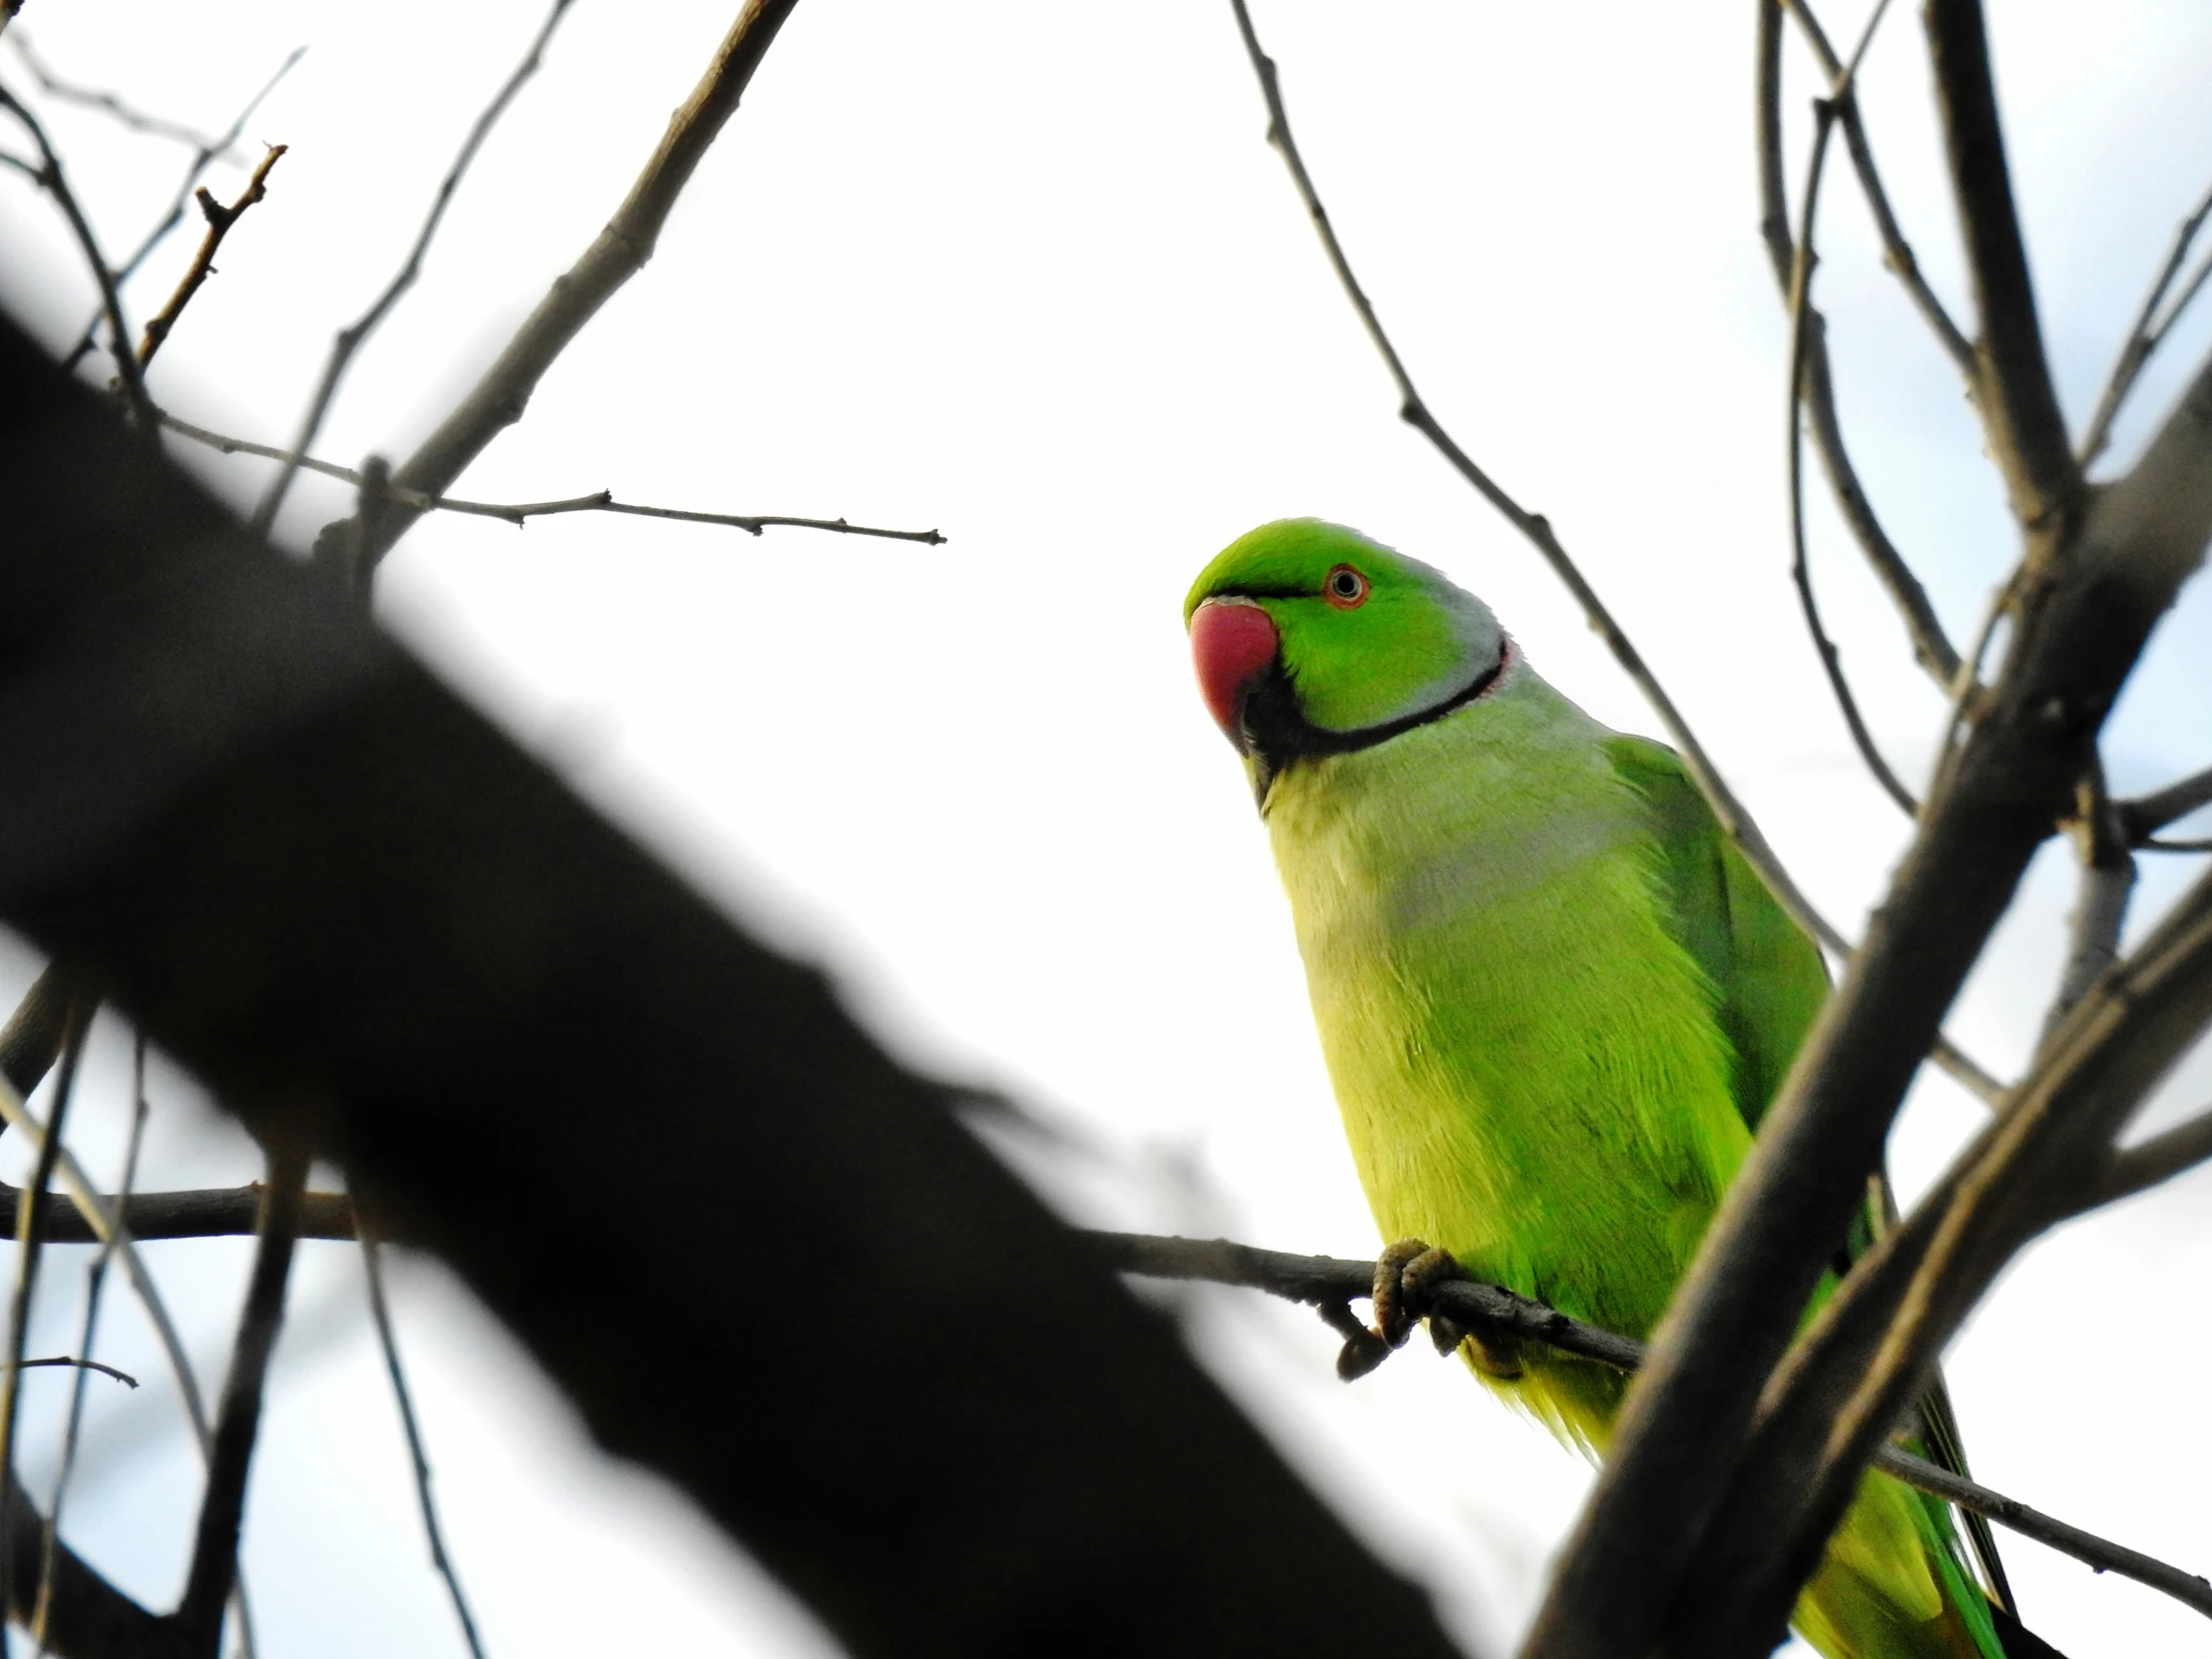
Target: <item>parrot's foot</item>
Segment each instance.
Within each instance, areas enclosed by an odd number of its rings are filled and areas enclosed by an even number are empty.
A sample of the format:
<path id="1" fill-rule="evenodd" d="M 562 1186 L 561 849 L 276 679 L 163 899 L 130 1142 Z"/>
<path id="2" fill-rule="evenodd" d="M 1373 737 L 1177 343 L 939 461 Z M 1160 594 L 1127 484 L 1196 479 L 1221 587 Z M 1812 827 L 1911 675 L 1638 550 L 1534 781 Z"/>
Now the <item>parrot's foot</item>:
<path id="1" fill-rule="evenodd" d="M 1390 1244 L 1378 1258 L 1373 1283 L 1374 1330 L 1364 1327 L 1341 1305 L 1323 1315 L 1348 1338 L 1338 1360 L 1339 1376 L 1350 1382 L 1369 1374 L 1409 1338 L 1413 1325 L 1425 1318 L 1435 1351 L 1445 1356 L 1463 1348 L 1478 1371 L 1504 1381 L 1522 1376 L 1517 1344 L 1510 1334 L 1460 1322 L 1433 1309 L 1437 1287 L 1468 1276 L 1451 1254 L 1413 1238 Z"/>

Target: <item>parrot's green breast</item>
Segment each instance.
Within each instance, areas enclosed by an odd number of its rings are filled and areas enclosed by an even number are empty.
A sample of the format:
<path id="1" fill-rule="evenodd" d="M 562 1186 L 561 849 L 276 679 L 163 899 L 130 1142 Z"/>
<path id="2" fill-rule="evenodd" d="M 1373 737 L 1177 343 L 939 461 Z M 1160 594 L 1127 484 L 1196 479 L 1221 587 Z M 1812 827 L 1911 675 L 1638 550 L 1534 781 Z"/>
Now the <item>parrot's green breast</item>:
<path id="1" fill-rule="evenodd" d="M 1647 803 L 1609 760 L 1605 731 L 1527 671 L 1510 671 L 1480 703 L 1373 749 L 1302 763 L 1275 781 L 1266 820 L 1293 908 L 1319 1030 L 1360 1176 L 1385 1237 L 1417 1236 L 1450 1250 L 1471 1271 L 1605 1327 L 1643 1337 L 1656 1321 L 1750 1141 L 1732 1090 L 1735 1056 L 1716 1018 L 1716 987 L 1666 926 L 1664 873 Z M 1534 1360 L 1509 1394 L 1585 1445 L 1599 1442 L 1619 1386 L 1611 1374 L 1579 1362 Z"/>

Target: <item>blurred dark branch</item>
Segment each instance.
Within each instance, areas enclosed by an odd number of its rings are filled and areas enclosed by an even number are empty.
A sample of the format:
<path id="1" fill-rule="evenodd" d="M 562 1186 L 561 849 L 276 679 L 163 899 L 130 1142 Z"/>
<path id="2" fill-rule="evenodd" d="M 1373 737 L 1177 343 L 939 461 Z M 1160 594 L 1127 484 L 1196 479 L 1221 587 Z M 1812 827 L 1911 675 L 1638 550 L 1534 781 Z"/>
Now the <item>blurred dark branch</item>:
<path id="1" fill-rule="evenodd" d="M 486 1659 L 477 1627 L 446 1545 L 433 1496 L 431 1469 L 400 1358 L 383 1282 L 378 1240 L 364 1234 L 361 1240 L 361 1254 L 371 1315 L 409 1452 L 418 1503 L 434 1568 L 442 1579 L 472 1659 Z"/>
<path id="2" fill-rule="evenodd" d="M 746 0 L 701 80 L 672 118 L 666 134 L 606 228 L 528 316 L 481 379 L 394 475 L 395 486 L 423 498 L 442 497 L 464 470 L 501 431 L 520 419 L 537 385 L 565 347 L 624 283 L 651 260 L 668 215 L 739 101 L 797 0 Z M 315 542 L 317 560 L 354 570 L 356 588 L 420 514 L 401 508 L 384 515 L 370 536 L 357 516 L 325 526 Z M 292 446 L 296 453 L 310 446 L 304 439 Z"/>
<path id="3" fill-rule="evenodd" d="M 2045 1045 L 2010 1110 L 1986 1128 L 1918 1210 L 1863 1258 L 1766 1385 L 1753 1438 L 1680 1598 L 1674 1650 L 1724 1658 L 1767 1651 L 1757 1643 L 1780 1627 L 1856 1489 L 1861 1469 L 1926 1386 L 1943 1344 L 2019 1246 L 2054 1221 L 2077 1211 L 2095 1186 L 2111 1138 L 2212 1018 L 2212 875 L 2183 898 L 2133 958 L 2106 975 Z M 2212 1588 L 2199 1584 L 2194 1604 L 2212 1612 Z"/>
<path id="4" fill-rule="evenodd" d="M 2105 385 L 2080 444 L 2080 464 L 2084 472 L 2100 458 L 2109 443 L 2111 428 L 2146 363 L 2212 274 L 2212 256 L 2202 262 L 2164 318 L 2158 317 L 2159 308 L 2179 275 L 2198 234 L 2212 212 L 2212 191 L 2208 191 L 2177 231 L 2165 263 L 2144 299 Z"/>
<path id="5" fill-rule="evenodd" d="M 119 285 L 127 281 L 183 219 L 187 205 L 195 200 L 195 191 L 211 164 L 235 145 L 255 112 L 306 52 L 304 46 L 293 50 L 240 112 L 226 133 L 195 153 L 164 217 L 148 232 L 129 258 L 116 270 L 115 280 Z M 65 365 L 73 368 L 96 344 L 100 313 L 96 313 L 79 332 L 78 340 L 64 357 Z"/>
<path id="6" fill-rule="evenodd" d="M 1685 767 L 1722 828 L 1788 911 L 1813 935 L 1839 953 L 1851 947 L 1811 904 L 1719 773 L 1672 700 L 1554 534 L 1546 517 L 1527 511 L 1466 454 L 1429 411 L 1356 276 L 1300 154 L 1281 92 L 1278 68 L 1257 37 L 1246 0 L 1230 0 L 1236 21 L 1269 114 L 1268 141 L 1279 151 L 1344 291 L 1393 381 L 1400 400 L 1399 417 L 1420 432 L 1464 480 L 1532 544 L 1576 600 L 1588 622 L 1659 717 L 1679 751 Z"/>
<path id="7" fill-rule="evenodd" d="M 65 1545 L 60 1544 L 20 1482 L 10 1473 L 5 1482 L 4 1511 L 0 1511 L 0 1542 L 13 1617 L 35 1632 L 45 1651 L 64 1659 L 193 1659 L 174 1624 L 148 1610 L 113 1585 Z M 38 1600 L 43 1574 L 50 1586 L 42 1602 Z"/>
<path id="8" fill-rule="evenodd" d="M 72 1011 L 81 999 L 81 991 L 59 965 L 49 965 L 36 979 L 4 1027 L 0 1027 L 0 1076 L 19 1097 L 27 1098 L 35 1091 L 60 1055 L 69 1030 Z M 14 1189 L 7 1189 L 9 1197 L 1 1202 L 14 1205 Z"/>
<path id="9" fill-rule="evenodd" d="M 941 545 L 948 539 L 935 529 L 917 531 L 850 524 L 844 518 L 825 519 L 784 515 L 739 515 L 650 506 L 615 500 L 610 491 L 536 503 L 494 503 L 424 495 L 392 484 L 387 474 L 380 487 L 381 500 L 414 517 L 431 510 L 498 519 L 519 526 L 534 517 L 596 512 L 732 527 L 757 536 L 774 527 L 805 528 L 840 534 Z M 354 469 L 314 457 L 293 457 L 290 452 L 218 433 L 164 412 L 160 417 L 164 428 L 220 451 L 292 462 L 301 468 L 373 491 L 379 488 L 366 469 Z"/>
<path id="10" fill-rule="evenodd" d="M 213 260 L 234 225 L 247 210 L 265 199 L 267 178 L 277 160 L 286 152 L 286 145 L 271 145 L 240 197 L 230 205 L 222 204 L 204 188 L 196 196 L 208 225 L 201 247 L 175 291 L 159 313 L 148 322 L 137 354 L 140 368 L 147 367 L 188 304 L 215 270 Z"/>
<path id="11" fill-rule="evenodd" d="M 1330 1312 L 1372 1295 L 1375 1263 L 1264 1250 L 1230 1242 L 1095 1232 L 1083 1235 L 1117 1271 L 1140 1276 L 1250 1288 Z M 2212 1614 L 2212 1588 L 2201 1578 L 2056 1519 L 1893 1444 L 1884 1444 L 1873 1457 L 1876 1466 L 1906 1482 L 2084 1561 L 2101 1571 L 2110 1569 L 2163 1591 Z M 1636 1371 L 1646 1352 L 1642 1343 L 1575 1320 L 1545 1305 L 1491 1284 L 1460 1279 L 1435 1286 L 1431 1306 L 1460 1325 L 1496 1329 L 1626 1373 Z"/>
<path id="12" fill-rule="evenodd" d="M 1425 1597 L 1363 1549 L 1104 1267 L 954 1119 L 949 1090 L 901 1068 L 853 1022 L 824 976 L 751 939 L 459 700 L 318 575 L 240 535 L 235 520 L 38 354 L 17 328 L 0 329 L 0 489 L 16 524 L 0 573 L 0 752 L 11 756 L 11 789 L 0 793 L 0 916 L 95 983 L 268 1142 L 319 1143 L 376 1215 L 444 1259 L 570 1394 L 601 1444 L 668 1474 L 776 1573 L 859 1656 L 1081 1651 L 1108 1659 L 1312 1659 L 1359 1650 L 1429 1659 L 1452 1654 Z M 826 1306 L 865 1297 L 868 1341 L 898 1366 L 857 1365 L 844 1345 L 790 1341 L 792 1277 L 743 1270 L 798 1249 Z M 577 1147 L 594 1146 L 579 1212 Z M 621 1134 L 605 1136 L 607 1100 L 620 1098 Z"/>
<path id="13" fill-rule="evenodd" d="M 1927 282 L 1892 208 L 1878 171 L 1856 97 L 1855 74 L 1887 9 L 1887 0 L 1871 19 L 1849 65 L 1839 59 L 1807 0 L 1784 0 L 1821 65 L 1861 188 L 1883 245 L 1885 266 L 1897 276 L 1937 341 L 1973 391 L 1978 374 L 1973 348 Z M 1779 21 L 1772 0 L 1761 0 L 1760 30 L 1763 37 L 1771 30 L 1776 39 L 1775 107 L 1779 109 Z M 1764 66 L 1761 97 L 1763 108 L 1767 98 Z M 1768 49 L 1763 38 L 1760 48 L 1763 67 Z"/>
<path id="14" fill-rule="evenodd" d="M 1979 316 L 1977 400 L 1992 454 L 2004 476 L 2017 520 L 2033 533 L 2052 534 L 2077 505 L 2082 483 L 2047 364 L 2026 257 L 2012 197 L 1979 0 L 1928 0 L 1924 12 L 1953 188 Z"/>
<path id="15" fill-rule="evenodd" d="M 124 313 L 116 276 L 102 252 L 42 124 L 13 94 L 0 86 L 0 107 L 13 115 L 34 140 L 43 159 L 37 182 L 54 198 L 68 222 L 101 296 L 103 311 L 109 326 L 111 351 L 122 385 L 140 428 L 151 432 L 155 415 L 131 344 L 131 332 Z"/>
<path id="16" fill-rule="evenodd" d="M 309 1158 L 304 1151 L 281 1144 L 272 1151 L 256 1256 L 214 1433 L 213 1450 L 185 1591 L 175 1617 L 192 1646 L 206 1659 L 219 1655 L 224 1608 L 233 1588 L 251 1464 L 261 1422 L 268 1372 L 282 1321 L 285 1291 L 293 1255 Z"/>
<path id="17" fill-rule="evenodd" d="M 2152 794 L 2115 803 L 2115 809 L 2121 826 L 2131 844 L 2142 844 L 2159 830 L 2212 803 L 2212 768 L 2188 777 Z"/>
<path id="18" fill-rule="evenodd" d="M 572 0 L 554 0 L 527 52 L 475 121 L 441 182 L 405 261 L 367 310 L 335 336 L 320 378 L 289 449 L 291 457 L 273 480 L 251 519 L 252 533 L 266 535 L 297 470 L 297 457 L 309 451 L 353 356 L 419 276 L 424 257 L 461 182 L 487 138 L 523 86 L 539 71 L 545 49 Z"/>
<path id="19" fill-rule="evenodd" d="M 1948 691 L 1958 675 L 1958 659 L 1925 590 L 1880 523 L 1848 452 L 1838 415 L 1824 316 L 1807 302 L 1805 309 L 1805 363 L 1801 383 L 1815 444 L 1844 520 L 1902 616 L 1922 666 Z M 1781 15 L 1775 0 L 1758 0 L 1758 147 L 1763 234 L 1775 279 L 1787 303 L 1796 287 L 1797 257 L 1786 204 L 1781 123 Z M 1855 98 L 1840 105 L 1846 120 L 1857 120 Z M 1799 10 L 1800 19 L 1810 23 L 1810 13 Z"/>
<path id="20" fill-rule="evenodd" d="M 52 99 L 101 112 L 131 131 L 184 144 L 212 157 L 224 153 L 235 139 L 221 140 L 209 138 L 182 123 L 138 110 L 114 92 L 84 87 L 59 77 L 35 51 L 31 41 L 19 28 L 8 32 L 8 42 L 42 91 Z"/>
<path id="21" fill-rule="evenodd" d="M 1824 626 L 1811 576 L 1806 535 L 1804 488 L 1804 423 L 1800 411 L 1805 400 L 1813 328 L 1808 297 L 1816 259 L 1815 238 L 1821 185 L 1838 107 L 1833 99 L 1816 103 L 1816 129 L 1787 297 L 1791 323 L 1787 410 L 1788 487 L 1793 556 L 1791 573 L 1811 640 L 1854 744 L 1875 781 L 1909 819 L 1917 816 L 1920 806 L 1886 761 L 1868 728 L 1842 664 L 1840 652 Z"/>
<path id="22" fill-rule="evenodd" d="M 1735 1484 L 1767 1376 L 1781 1359 L 1856 1207 L 1907 1084 L 2034 851 L 2071 809 L 2076 782 L 2095 764 L 2095 736 L 2152 629 L 2201 562 L 2212 527 L 2212 361 L 2206 363 L 2130 475 L 2103 489 L 2074 524 L 2029 528 L 2029 553 L 2007 588 L 2015 641 L 1995 685 L 1972 701 L 1966 738 L 1945 757 L 1921 818 L 1921 830 L 1794 1066 L 1655 1338 L 1652 1358 L 1625 1401 L 1609 1458 L 1555 1578 L 1526 1653 L 1546 1659 L 1639 1659 L 1661 1641 L 1711 1522 Z"/>

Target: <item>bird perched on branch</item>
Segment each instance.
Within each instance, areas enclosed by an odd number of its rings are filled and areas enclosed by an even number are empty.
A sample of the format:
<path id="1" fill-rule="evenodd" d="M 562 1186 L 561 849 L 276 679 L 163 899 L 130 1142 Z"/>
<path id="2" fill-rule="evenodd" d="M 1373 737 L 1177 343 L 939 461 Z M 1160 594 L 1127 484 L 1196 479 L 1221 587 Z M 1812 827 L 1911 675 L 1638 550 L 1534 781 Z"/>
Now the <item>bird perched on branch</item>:
<path id="1" fill-rule="evenodd" d="M 1729 841 L 1670 749 L 1604 728 L 1538 677 L 1483 603 L 1430 568 L 1338 525 L 1303 518 L 1262 525 L 1215 557 L 1191 588 L 1184 610 L 1203 700 L 1244 760 L 1291 903 L 1323 1047 L 1361 1181 L 1386 1240 L 1377 1279 L 1380 1336 L 1394 1346 L 1436 1276 L 1465 1270 L 1615 1332 L 1647 1338 L 1685 1270 L 1829 986 L 1820 953 Z M 1829 1659 L 2019 1659 L 2051 1652 L 2015 1623 L 1985 1526 L 1974 1526 L 1976 1570 L 1943 1503 L 1871 1473 L 1796 1608 L 1794 1624 Z M 1602 1453 L 1626 1380 L 1591 1362 L 1430 1321 L 1439 1347 L 1457 1349 L 1486 1385 L 1592 1456 Z M 1955 1458 L 1955 1434 L 1938 1390 L 1923 1417 L 1930 1450 Z"/>

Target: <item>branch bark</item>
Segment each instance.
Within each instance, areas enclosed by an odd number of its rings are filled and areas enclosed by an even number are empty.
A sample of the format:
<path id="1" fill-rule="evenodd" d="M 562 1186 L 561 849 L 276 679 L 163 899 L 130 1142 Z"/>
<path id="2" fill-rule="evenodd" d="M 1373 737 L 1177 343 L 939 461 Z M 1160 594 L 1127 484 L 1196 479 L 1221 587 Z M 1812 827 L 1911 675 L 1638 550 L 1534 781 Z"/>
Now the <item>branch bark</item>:
<path id="1" fill-rule="evenodd" d="M 538 384 L 557 357 L 614 293 L 651 260 L 670 211 L 731 115 L 797 0 L 746 0 L 701 81 L 671 119 L 670 128 L 606 228 L 525 320 L 484 376 L 392 476 L 396 488 L 427 497 L 442 496 L 499 432 L 520 419 Z M 327 525 L 316 540 L 316 557 L 370 573 L 420 513 L 400 507 L 384 515 L 367 535 L 358 516 Z"/>

